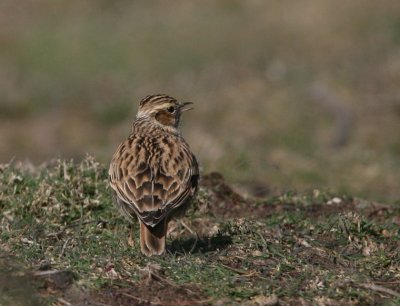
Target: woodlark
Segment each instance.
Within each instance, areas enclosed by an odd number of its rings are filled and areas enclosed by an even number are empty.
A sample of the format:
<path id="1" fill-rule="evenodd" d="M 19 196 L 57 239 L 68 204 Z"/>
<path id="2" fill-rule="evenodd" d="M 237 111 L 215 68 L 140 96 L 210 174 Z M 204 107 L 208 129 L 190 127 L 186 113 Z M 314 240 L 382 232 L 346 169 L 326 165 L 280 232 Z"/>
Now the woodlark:
<path id="1" fill-rule="evenodd" d="M 142 253 L 148 256 L 162 254 L 165 250 L 165 244 L 168 222 L 173 218 L 183 216 L 191 200 L 195 195 L 198 189 L 199 171 L 196 159 L 186 142 L 181 135 L 180 126 L 181 113 L 191 109 L 190 102 L 180 103 L 170 96 L 158 94 L 148 96 L 141 100 L 136 118 L 133 124 L 131 134 L 117 149 L 112 159 L 109 170 L 109 181 L 115 197 L 115 202 L 122 213 L 131 222 L 138 216 L 140 224 L 140 244 Z"/>

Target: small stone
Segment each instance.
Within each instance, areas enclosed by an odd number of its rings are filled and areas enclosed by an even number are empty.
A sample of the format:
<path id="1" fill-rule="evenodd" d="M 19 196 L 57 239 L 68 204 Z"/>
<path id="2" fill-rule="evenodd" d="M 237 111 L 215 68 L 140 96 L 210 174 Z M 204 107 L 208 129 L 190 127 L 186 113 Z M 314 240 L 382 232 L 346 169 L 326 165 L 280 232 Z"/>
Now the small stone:
<path id="1" fill-rule="evenodd" d="M 371 250 L 369 246 L 366 246 L 362 248 L 362 252 L 363 256 L 371 256 Z"/>
<path id="2" fill-rule="evenodd" d="M 385 237 L 390 237 L 390 233 L 387 229 L 383 229 L 385 230 L 382 230 L 382 235 Z"/>
<path id="3" fill-rule="evenodd" d="M 119 274 L 116 272 L 113 265 L 108 265 L 110 266 L 107 266 L 104 270 L 105 273 L 108 278 L 112 279 L 116 279 L 120 278 Z"/>

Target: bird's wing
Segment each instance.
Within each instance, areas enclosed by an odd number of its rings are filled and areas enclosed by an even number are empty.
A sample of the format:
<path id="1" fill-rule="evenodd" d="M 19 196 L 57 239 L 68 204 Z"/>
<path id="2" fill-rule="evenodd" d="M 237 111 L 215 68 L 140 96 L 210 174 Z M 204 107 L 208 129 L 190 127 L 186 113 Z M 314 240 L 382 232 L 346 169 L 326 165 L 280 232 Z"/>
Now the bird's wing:
<path id="1" fill-rule="evenodd" d="M 181 137 L 173 135 L 164 135 L 157 137 L 147 137 L 133 134 L 119 146 L 112 160 L 109 171 L 110 184 L 120 201 L 124 202 L 123 209 L 128 218 L 133 218 L 136 214 L 147 226 L 155 226 L 175 209 L 186 203 L 186 201 L 194 195 L 197 189 L 199 174 L 197 162 L 188 145 Z"/>

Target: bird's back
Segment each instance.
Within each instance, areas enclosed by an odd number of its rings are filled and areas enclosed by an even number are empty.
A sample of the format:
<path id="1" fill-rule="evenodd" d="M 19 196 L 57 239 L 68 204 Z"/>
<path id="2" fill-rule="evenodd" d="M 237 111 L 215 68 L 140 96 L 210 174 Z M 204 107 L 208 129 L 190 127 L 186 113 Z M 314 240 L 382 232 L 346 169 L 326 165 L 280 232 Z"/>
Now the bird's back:
<path id="1" fill-rule="evenodd" d="M 118 206 L 131 221 L 136 214 L 147 226 L 155 226 L 166 217 L 170 217 L 193 197 L 197 189 L 199 173 L 197 162 L 185 140 L 178 134 L 171 133 L 163 128 L 145 120 L 135 120 L 131 135 L 119 146 L 112 159 L 109 172 L 110 184 L 116 195 Z"/>

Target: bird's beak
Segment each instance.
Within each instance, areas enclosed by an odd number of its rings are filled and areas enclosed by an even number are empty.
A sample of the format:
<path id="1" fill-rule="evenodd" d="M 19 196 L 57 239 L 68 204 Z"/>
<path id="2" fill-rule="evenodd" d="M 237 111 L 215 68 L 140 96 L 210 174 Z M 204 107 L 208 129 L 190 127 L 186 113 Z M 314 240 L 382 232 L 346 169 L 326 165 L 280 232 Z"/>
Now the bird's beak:
<path id="1" fill-rule="evenodd" d="M 183 112 L 190 110 L 194 109 L 192 108 L 194 107 L 189 106 L 193 104 L 193 102 L 183 102 L 180 107 L 180 111 Z"/>

